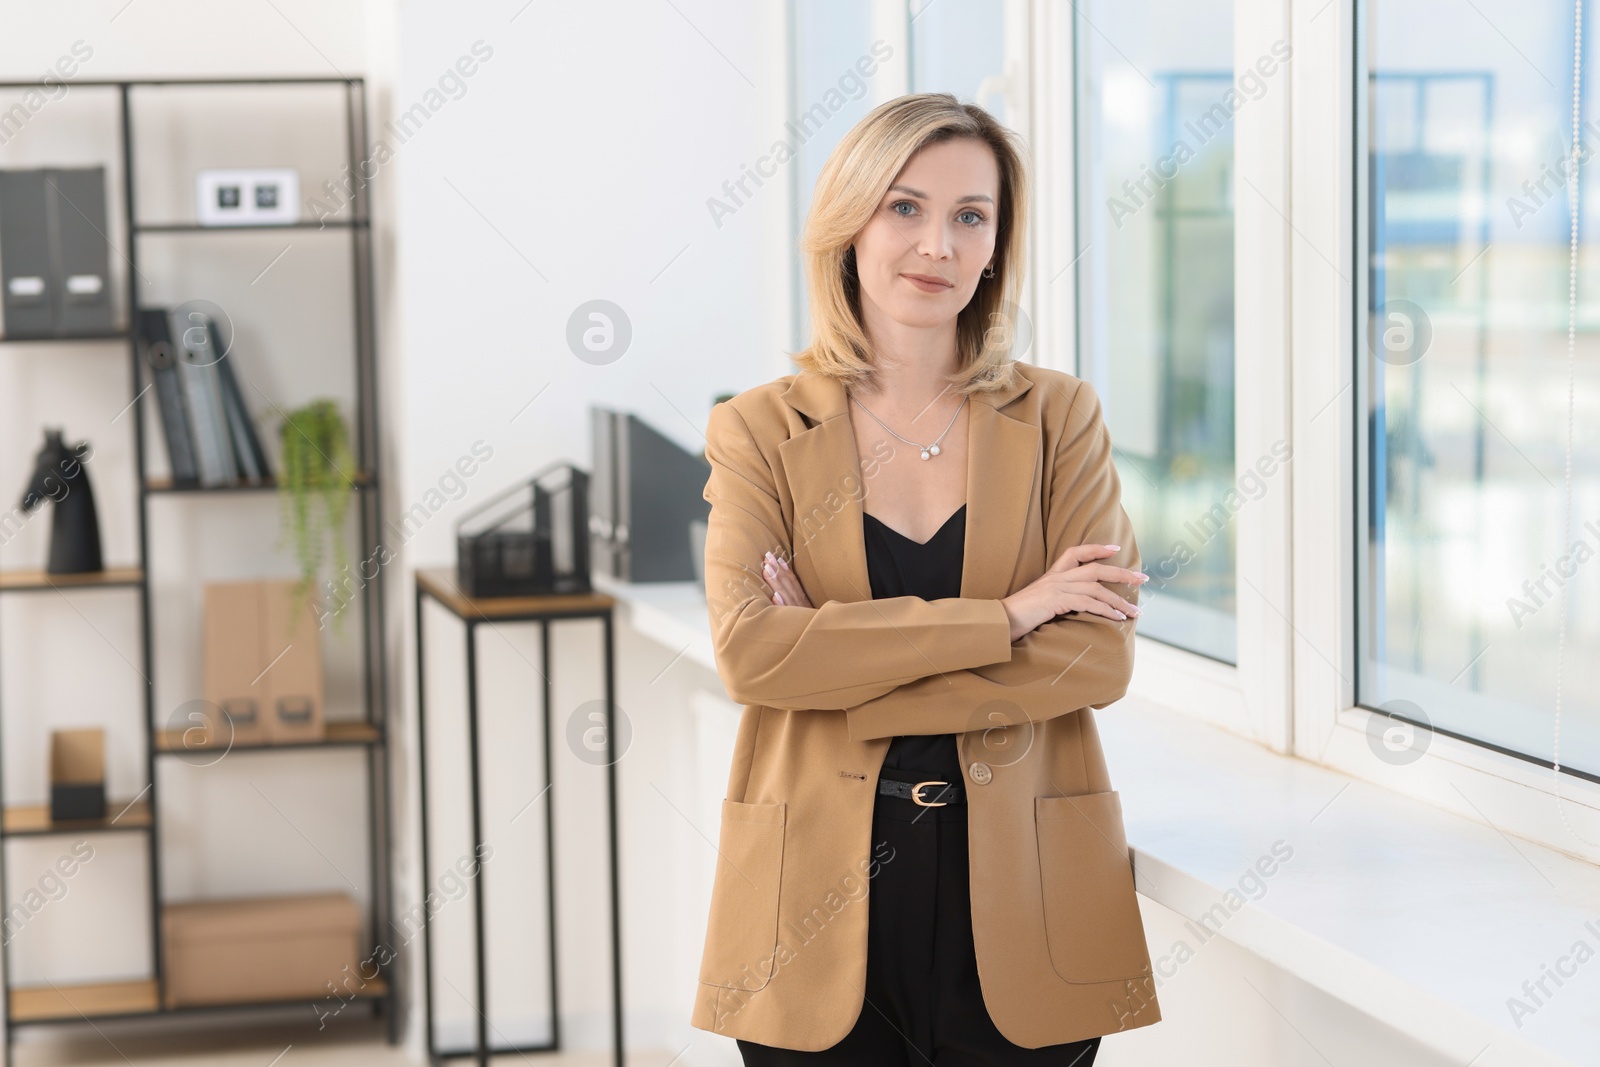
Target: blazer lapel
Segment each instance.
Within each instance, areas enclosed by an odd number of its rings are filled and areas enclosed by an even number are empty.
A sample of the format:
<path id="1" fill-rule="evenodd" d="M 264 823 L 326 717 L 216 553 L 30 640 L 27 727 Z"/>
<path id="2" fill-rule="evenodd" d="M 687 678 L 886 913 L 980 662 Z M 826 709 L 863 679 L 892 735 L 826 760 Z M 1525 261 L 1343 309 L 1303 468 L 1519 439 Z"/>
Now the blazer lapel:
<path id="1" fill-rule="evenodd" d="M 872 598 L 864 545 L 863 499 L 870 485 L 859 465 L 844 386 L 835 379 L 807 369 L 797 373 L 782 399 L 816 423 L 778 446 L 794 507 L 793 548 L 795 572 L 816 605 L 832 600 L 854 602 Z M 1031 388 L 1032 382 L 1019 372 L 1011 388 L 973 396 L 969 403 L 966 531 L 961 596 L 996 600 L 1008 595 L 1033 497 L 1040 438 L 1040 427 L 1005 414 L 1002 407 Z"/>
<path id="2" fill-rule="evenodd" d="M 1011 418 L 996 407 L 994 399 L 973 399 L 969 419 L 969 467 L 967 481 L 968 507 L 961 590 L 963 598 L 999 599 L 1009 595 L 1030 507 L 1038 505 L 1031 491 L 1036 473 L 1041 432 L 1036 424 Z"/>

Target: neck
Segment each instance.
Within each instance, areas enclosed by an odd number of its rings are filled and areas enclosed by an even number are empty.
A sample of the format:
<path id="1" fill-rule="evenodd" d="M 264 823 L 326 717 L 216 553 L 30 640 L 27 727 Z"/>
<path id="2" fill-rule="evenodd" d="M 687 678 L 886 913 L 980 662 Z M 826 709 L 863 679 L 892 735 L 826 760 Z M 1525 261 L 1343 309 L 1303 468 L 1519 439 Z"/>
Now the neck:
<path id="1" fill-rule="evenodd" d="M 863 301 L 864 326 L 872 352 L 875 379 L 870 386 L 852 390 L 858 398 L 870 404 L 876 402 L 874 410 L 881 414 L 902 414 L 917 415 L 934 411 L 945 412 L 960 399 L 947 379 L 958 371 L 955 318 L 930 327 L 910 326 L 890 318 L 868 301 Z"/>

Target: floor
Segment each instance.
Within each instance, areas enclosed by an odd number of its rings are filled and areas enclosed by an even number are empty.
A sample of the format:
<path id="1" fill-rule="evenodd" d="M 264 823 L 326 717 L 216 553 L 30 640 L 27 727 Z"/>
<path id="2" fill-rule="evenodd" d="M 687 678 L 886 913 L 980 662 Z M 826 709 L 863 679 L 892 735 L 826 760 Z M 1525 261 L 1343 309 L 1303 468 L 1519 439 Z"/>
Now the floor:
<path id="1" fill-rule="evenodd" d="M 388 1046 L 383 1022 L 356 1021 L 320 1031 L 314 1021 L 303 1026 L 234 1027 L 181 1034 L 106 1030 L 51 1034 L 49 1040 L 20 1041 L 13 1048 L 12 1067 L 260 1067 L 418 1067 L 418 1062 L 407 1058 L 404 1045 Z M 540 1067 L 611 1067 L 611 1053 L 601 1052 L 542 1054 L 525 1058 L 511 1055 L 494 1058 L 494 1064 L 533 1063 Z M 470 1067 L 473 1061 L 465 1057 L 448 1063 Z"/>
<path id="2" fill-rule="evenodd" d="M 18 1042 L 13 1051 L 13 1067 L 94 1067 L 132 1064 L 141 1067 L 265 1067 L 331 1067 L 336 1064 L 364 1067 L 398 1067 L 409 1064 L 402 1046 L 387 1046 L 382 1025 L 365 1021 L 319 1031 L 315 1022 L 297 1026 L 213 1028 L 186 1034 L 139 1032 L 137 1028 L 116 1029 L 101 1025 L 94 1030 L 80 1029 L 37 1036 L 42 1040 Z"/>

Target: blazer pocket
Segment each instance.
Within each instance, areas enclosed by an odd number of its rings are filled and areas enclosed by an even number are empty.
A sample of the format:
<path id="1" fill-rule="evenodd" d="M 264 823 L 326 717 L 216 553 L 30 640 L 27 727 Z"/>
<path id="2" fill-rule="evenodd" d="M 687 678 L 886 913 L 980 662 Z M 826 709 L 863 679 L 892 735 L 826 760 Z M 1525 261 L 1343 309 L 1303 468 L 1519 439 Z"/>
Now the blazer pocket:
<path id="1" fill-rule="evenodd" d="M 1152 973 L 1137 899 L 1118 792 L 1109 791 L 1072 796 L 1035 797 L 1035 817 L 1047 947 L 1055 971 L 1068 983 L 1089 984 L 1143 977 Z"/>
<path id="2" fill-rule="evenodd" d="M 724 799 L 706 942 L 699 977 L 701 983 L 753 991 L 764 988 L 776 970 L 779 894 L 782 872 L 787 803 L 747 803 Z"/>

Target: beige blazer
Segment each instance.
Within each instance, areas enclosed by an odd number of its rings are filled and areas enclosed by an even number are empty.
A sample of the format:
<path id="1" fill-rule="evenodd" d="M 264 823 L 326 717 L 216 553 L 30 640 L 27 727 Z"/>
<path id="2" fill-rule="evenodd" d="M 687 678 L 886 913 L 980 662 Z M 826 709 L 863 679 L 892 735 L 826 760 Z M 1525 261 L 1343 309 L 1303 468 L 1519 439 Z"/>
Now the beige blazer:
<path id="1" fill-rule="evenodd" d="M 893 735 L 956 733 L 967 787 L 973 932 L 984 1003 L 1003 1036 L 1030 1049 L 1147 1025 L 1160 1018 L 1117 792 L 1113 791 L 1092 713 L 1124 696 L 1133 667 L 1135 623 L 1082 612 L 1063 614 L 1012 644 L 1001 598 L 1029 584 L 1069 547 L 1092 541 L 1122 546 L 1107 562 L 1135 569 L 1141 565 L 1096 393 L 1087 381 L 1020 362 L 1013 386 L 969 401 L 967 511 L 961 597 L 931 601 L 909 596 L 872 600 L 865 557 L 862 501 L 883 457 L 858 458 L 842 385 L 808 370 L 749 389 L 712 409 L 707 430 L 709 522 L 704 572 L 719 676 L 742 712 L 721 820 L 710 913 L 691 1025 L 772 1046 L 817 1051 L 841 1041 L 863 1010 L 870 880 L 893 855 L 870 837 L 878 773 Z M 789 559 L 814 608 L 773 605 L 759 568 L 765 550 Z M 1137 604 L 1137 589 L 1116 583 L 1116 592 Z M 921 461 L 904 445 L 893 462 Z"/>

